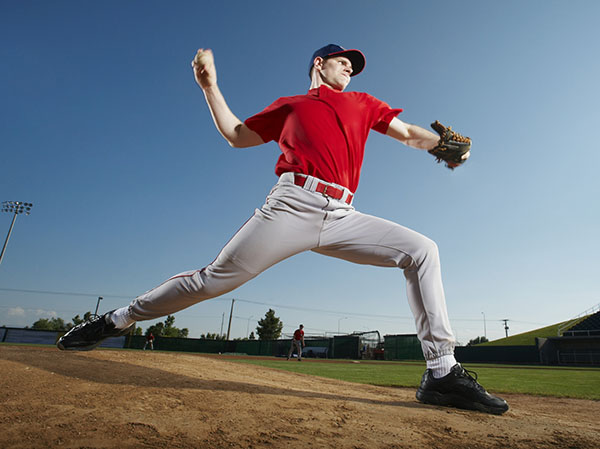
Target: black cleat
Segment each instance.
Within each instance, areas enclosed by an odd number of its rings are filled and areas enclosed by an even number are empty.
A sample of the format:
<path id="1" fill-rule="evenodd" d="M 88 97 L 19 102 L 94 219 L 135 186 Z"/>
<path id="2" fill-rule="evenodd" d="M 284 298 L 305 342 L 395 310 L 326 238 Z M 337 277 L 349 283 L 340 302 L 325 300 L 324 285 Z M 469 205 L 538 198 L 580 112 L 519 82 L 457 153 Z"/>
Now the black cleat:
<path id="1" fill-rule="evenodd" d="M 493 414 L 499 415 L 507 411 L 509 407 L 506 401 L 487 392 L 477 381 L 477 377 L 476 373 L 465 370 L 460 364 L 455 364 L 448 375 L 438 379 L 434 378 L 430 369 L 426 370 L 416 394 L 416 398 L 421 402 L 436 405 L 457 407 L 462 409 L 475 410 Z"/>
<path id="2" fill-rule="evenodd" d="M 111 312 L 109 312 L 101 316 L 97 316 L 74 327 L 59 339 L 56 346 L 61 350 L 72 350 L 87 351 L 96 348 L 101 342 L 110 337 L 116 337 L 124 335 L 130 332 L 135 323 L 124 329 L 118 329 L 108 318 Z"/>

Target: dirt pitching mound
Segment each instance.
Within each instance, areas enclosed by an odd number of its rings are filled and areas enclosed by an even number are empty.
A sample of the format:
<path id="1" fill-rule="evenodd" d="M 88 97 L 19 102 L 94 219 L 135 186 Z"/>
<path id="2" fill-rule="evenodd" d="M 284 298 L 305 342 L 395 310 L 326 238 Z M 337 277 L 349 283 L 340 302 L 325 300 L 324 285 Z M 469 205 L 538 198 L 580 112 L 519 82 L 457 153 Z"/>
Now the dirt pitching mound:
<path id="1" fill-rule="evenodd" d="M 303 448 L 372 448 L 461 448 L 598 448 L 600 402 L 504 394 L 512 409 L 502 416 L 428 406 L 416 402 L 413 389 L 374 387 L 271 370 L 200 355 L 162 352 L 97 350 L 85 353 L 62 352 L 52 348 L 1 345 L 0 350 L 0 448 Z"/>

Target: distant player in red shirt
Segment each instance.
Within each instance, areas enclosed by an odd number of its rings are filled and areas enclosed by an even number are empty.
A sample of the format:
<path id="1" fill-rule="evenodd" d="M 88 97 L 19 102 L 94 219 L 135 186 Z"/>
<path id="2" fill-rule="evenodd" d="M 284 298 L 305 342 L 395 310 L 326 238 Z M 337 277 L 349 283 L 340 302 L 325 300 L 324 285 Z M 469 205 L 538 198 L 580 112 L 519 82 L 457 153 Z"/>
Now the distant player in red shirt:
<path id="1" fill-rule="evenodd" d="M 351 205 L 359 182 L 367 137 L 372 129 L 411 147 L 427 151 L 437 145 L 439 136 L 421 127 L 403 122 L 396 117 L 402 110 L 392 108 L 384 102 L 363 92 L 344 92 L 352 76 L 358 75 L 365 67 L 365 57 L 360 51 L 329 44 L 314 52 L 309 62 L 310 88 L 306 94 L 280 98 L 262 111 L 243 122 L 230 110 L 217 84 L 217 75 L 212 50 L 199 49 L 192 63 L 195 79 L 202 89 L 216 127 L 230 145 L 237 148 L 257 146 L 275 140 L 282 151 L 275 168 L 278 180 L 264 203 L 225 246 L 214 261 L 202 269 L 181 273 L 135 299 L 129 306 L 118 309 L 69 332 L 57 343 L 60 349 L 91 349 L 108 337 L 122 334 L 137 321 L 155 319 L 233 290 L 280 261 L 299 253 L 309 251 L 357 263 L 402 269 L 406 280 L 408 301 L 413 313 L 427 368 L 417 393 L 417 399 L 427 403 L 453 406 L 500 414 L 509 409 L 505 401 L 487 393 L 454 358 L 455 339 L 448 320 L 437 245 L 427 237 L 393 222 L 359 212 Z M 388 188 L 380 194 L 396 201 L 400 180 L 390 180 Z M 224 177 L 222 183 L 236 182 Z"/>
<path id="2" fill-rule="evenodd" d="M 144 351 L 149 344 L 151 350 L 153 350 L 153 342 L 155 338 L 153 334 L 151 332 L 146 336 L 146 340 L 143 349 Z"/>
<path id="3" fill-rule="evenodd" d="M 287 360 L 289 360 L 293 353 L 294 349 L 296 349 L 298 356 L 298 361 L 301 361 L 302 357 L 302 350 L 305 346 L 304 337 L 304 330 L 303 332 L 304 325 L 300 324 L 298 329 L 295 330 L 293 336 L 290 349 L 288 353 Z"/>

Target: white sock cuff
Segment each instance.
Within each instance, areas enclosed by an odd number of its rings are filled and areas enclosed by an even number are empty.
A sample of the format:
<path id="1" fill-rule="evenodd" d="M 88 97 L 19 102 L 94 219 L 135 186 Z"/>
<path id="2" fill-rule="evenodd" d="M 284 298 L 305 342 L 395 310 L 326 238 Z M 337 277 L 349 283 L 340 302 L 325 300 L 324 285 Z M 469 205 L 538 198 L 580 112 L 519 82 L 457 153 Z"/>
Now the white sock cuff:
<path id="1" fill-rule="evenodd" d="M 450 371 L 453 366 L 457 364 L 457 362 L 453 354 L 446 355 L 430 360 L 426 360 L 427 368 L 432 370 L 432 373 L 435 378 L 440 378 L 446 376 Z"/>
<path id="2" fill-rule="evenodd" d="M 116 328 L 120 329 L 124 329 L 136 322 L 131 318 L 129 310 L 129 306 L 117 309 L 111 313 L 109 317 L 111 321 L 112 321 Z"/>

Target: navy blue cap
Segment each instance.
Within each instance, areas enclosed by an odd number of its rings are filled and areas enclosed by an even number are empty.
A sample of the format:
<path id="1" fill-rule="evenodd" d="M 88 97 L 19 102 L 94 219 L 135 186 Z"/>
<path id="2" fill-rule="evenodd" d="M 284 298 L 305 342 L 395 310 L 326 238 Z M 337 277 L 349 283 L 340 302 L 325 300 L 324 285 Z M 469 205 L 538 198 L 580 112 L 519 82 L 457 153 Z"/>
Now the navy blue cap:
<path id="1" fill-rule="evenodd" d="M 310 78 L 310 73 L 313 67 L 314 59 L 317 57 L 321 57 L 325 59 L 330 57 L 343 56 L 347 58 L 351 61 L 353 70 L 352 74 L 350 76 L 358 75 L 365 67 L 366 61 L 363 53 L 358 50 L 354 49 L 347 50 L 336 44 L 329 44 L 315 51 L 310 61 L 309 68 L 309 76 Z"/>

